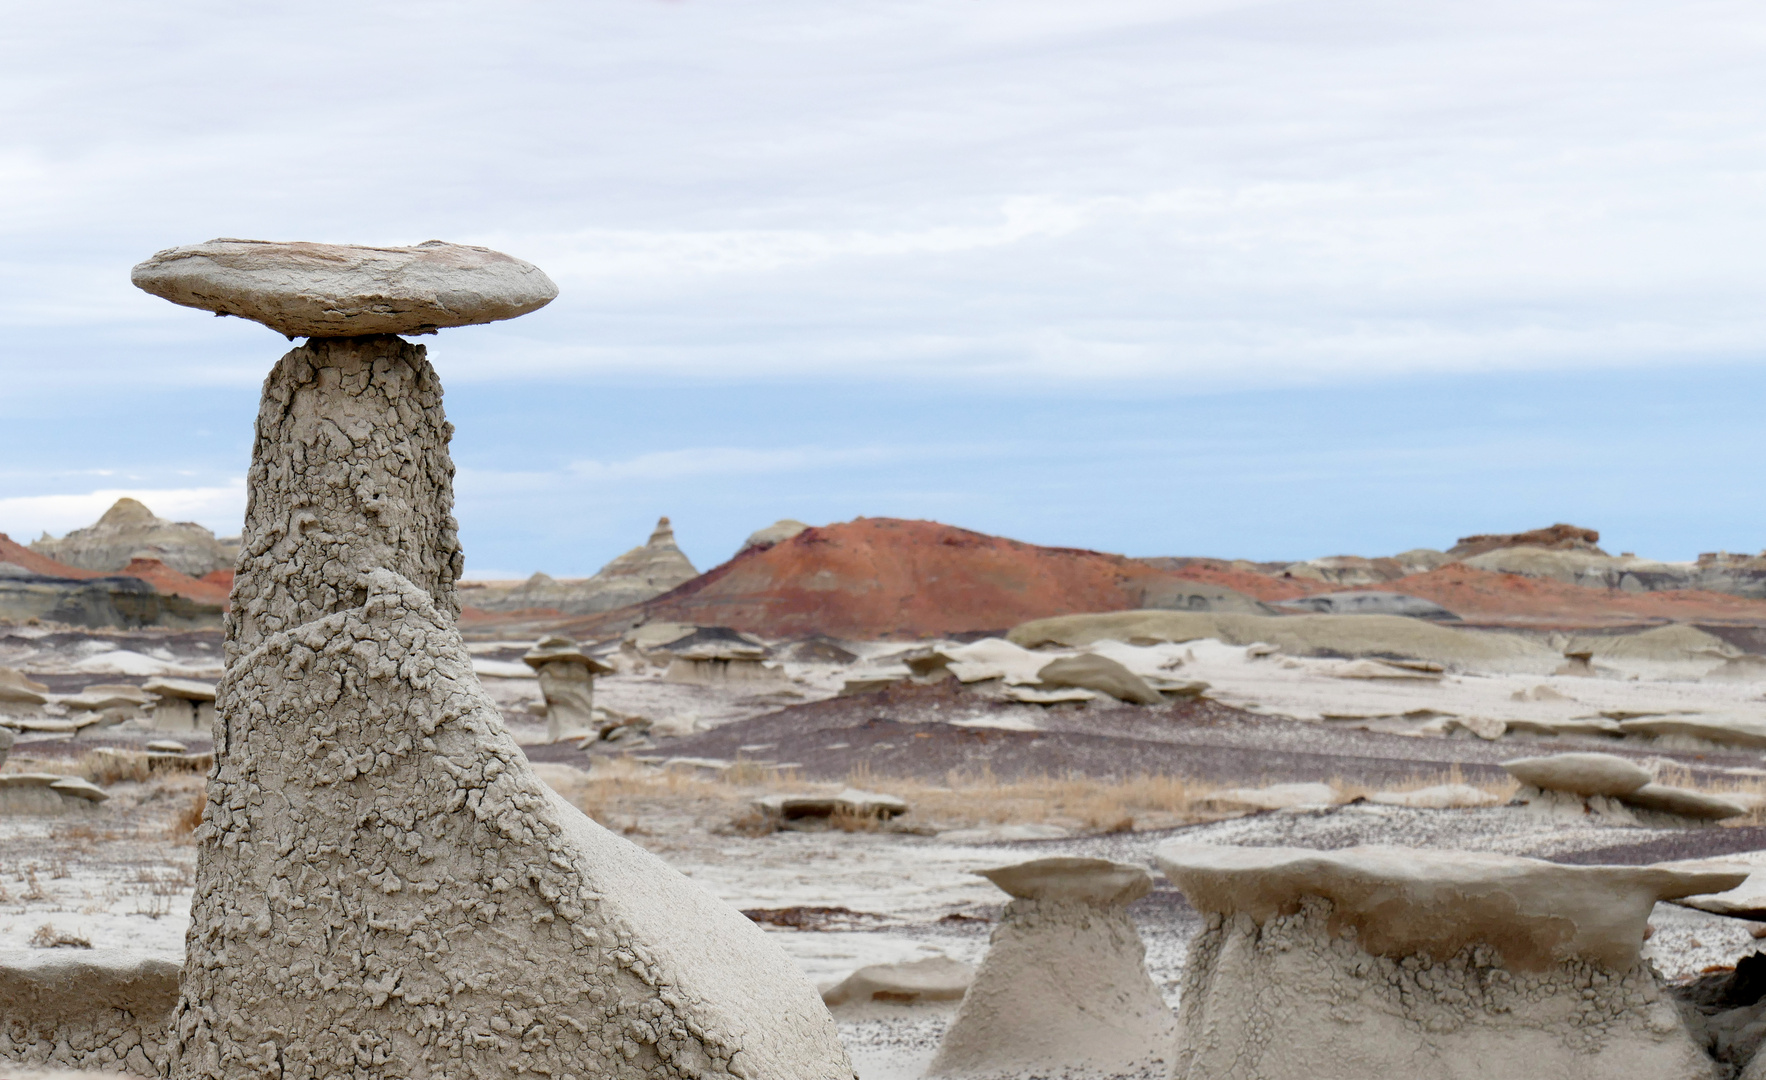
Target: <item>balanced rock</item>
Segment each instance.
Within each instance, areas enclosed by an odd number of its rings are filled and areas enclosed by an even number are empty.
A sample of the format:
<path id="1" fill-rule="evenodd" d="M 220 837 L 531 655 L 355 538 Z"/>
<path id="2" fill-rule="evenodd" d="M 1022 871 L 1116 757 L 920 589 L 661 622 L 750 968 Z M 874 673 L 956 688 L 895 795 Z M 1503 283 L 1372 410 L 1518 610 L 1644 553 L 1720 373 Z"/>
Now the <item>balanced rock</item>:
<path id="1" fill-rule="evenodd" d="M 414 251 L 276 247 L 220 252 L 238 266 L 174 252 L 149 264 L 143 282 L 176 293 L 217 279 L 228 304 L 288 331 L 366 335 L 317 338 L 285 355 L 266 379 L 256 428 L 242 551 L 228 620 L 213 768 L 210 772 L 183 979 L 163 1074 L 178 1080 L 216 1080 L 260 1073 L 309 1080 L 354 1070 L 380 1077 L 750 1077 L 850 1080 L 853 1072 L 820 997 L 782 950 L 746 918 L 640 848 L 597 825 L 538 779 L 477 678 L 457 626 L 461 566 L 441 386 L 423 348 L 380 333 L 509 317 L 551 298 L 551 284 L 529 266 L 488 252 L 428 245 Z"/>
<path id="2" fill-rule="evenodd" d="M 121 950 L 98 949 L 70 955 L 62 950 L 0 950 L 0 1061 L 82 1070 L 125 1071 L 141 1077 L 157 1077 L 164 1055 L 168 1019 L 178 999 L 180 970 L 177 963 Z"/>
<path id="3" fill-rule="evenodd" d="M 1171 1015 L 1145 967 L 1145 949 L 1125 906 L 1150 891 L 1152 879 L 1142 867 L 1096 859 L 1062 857 L 981 872 L 1011 896 L 975 977 L 940 1045 L 928 1075 L 977 1077 L 1046 1076 L 1078 1077 L 1163 1074 L 1171 1038 Z"/>
<path id="4" fill-rule="evenodd" d="M 1055 660 L 1041 667 L 1036 674 L 1038 681 L 1045 687 L 1072 687 L 1098 691 L 1127 702 L 1150 705 L 1163 703 L 1163 697 L 1142 678 L 1117 661 L 1097 654 L 1089 653 Z"/>
<path id="5" fill-rule="evenodd" d="M 1522 783 L 1546 791 L 1559 791 L 1581 796 L 1625 796 L 1651 782 L 1653 778 L 1649 771 L 1625 758 L 1603 753 L 1569 753 L 1540 757 L 1530 757 L 1503 762 L 1502 767 Z"/>
<path id="6" fill-rule="evenodd" d="M 573 639 L 552 635 L 541 641 L 522 658 L 536 673 L 547 709 L 548 742 L 556 742 L 567 738 L 598 735 L 600 730 L 593 714 L 593 680 L 595 675 L 613 671 L 613 667 L 585 653 Z"/>
<path id="7" fill-rule="evenodd" d="M 431 333 L 440 328 L 507 320 L 536 310 L 558 296 L 555 284 L 534 265 L 485 248 L 431 241 L 411 247 L 375 247 L 295 242 L 221 239 L 162 251 L 134 268 L 130 277 L 137 287 L 178 304 L 259 322 L 289 337 L 350 337 Z"/>
<path id="8" fill-rule="evenodd" d="M 1638 953 L 1655 902 L 1735 887 L 1747 873 L 1681 871 L 1660 867 L 1568 866 L 1498 855 L 1391 848 L 1351 848 L 1334 851 L 1220 847 L 1172 842 L 1157 849 L 1159 866 L 1207 920 L 1187 953 L 1174 1080 L 1362 1080 L 1367 1077 L 1442 1077 L 1454 1080 L 1713 1078 L 1714 1067 Z"/>
<path id="9" fill-rule="evenodd" d="M 142 690 L 158 695 L 159 700 L 154 703 L 153 725 L 156 730 L 167 731 L 206 733 L 212 731 L 215 713 L 216 690 L 214 684 L 194 680 L 157 677 L 148 680 L 142 685 Z"/>

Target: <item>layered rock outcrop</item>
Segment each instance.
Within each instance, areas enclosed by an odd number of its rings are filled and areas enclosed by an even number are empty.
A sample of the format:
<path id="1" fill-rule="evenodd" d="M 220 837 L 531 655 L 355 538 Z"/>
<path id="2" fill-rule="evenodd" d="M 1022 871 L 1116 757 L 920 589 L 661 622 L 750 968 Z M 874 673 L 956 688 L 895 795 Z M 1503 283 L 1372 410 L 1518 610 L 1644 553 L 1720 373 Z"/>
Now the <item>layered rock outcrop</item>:
<path id="1" fill-rule="evenodd" d="M 559 581 L 539 572 L 516 588 L 494 595 L 481 592 L 471 600 L 471 605 L 485 611 L 515 611 L 529 609 L 552 609 L 565 614 L 578 615 L 606 612 L 653 599 L 698 576 L 698 572 L 677 545 L 669 518 L 662 517 L 646 543 L 615 558 L 589 579 Z"/>
<path id="2" fill-rule="evenodd" d="M 237 554 L 238 539 L 217 539 L 211 530 L 193 522 L 174 522 L 156 517 L 148 507 L 133 498 L 121 498 L 93 525 L 70 532 L 58 539 L 46 535 L 29 546 L 33 551 L 64 564 L 86 570 L 106 572 L 122 571 L 136 558 L 156 560 L 182 574 L 197 578 L 220 569 L 232 569 Z"/>

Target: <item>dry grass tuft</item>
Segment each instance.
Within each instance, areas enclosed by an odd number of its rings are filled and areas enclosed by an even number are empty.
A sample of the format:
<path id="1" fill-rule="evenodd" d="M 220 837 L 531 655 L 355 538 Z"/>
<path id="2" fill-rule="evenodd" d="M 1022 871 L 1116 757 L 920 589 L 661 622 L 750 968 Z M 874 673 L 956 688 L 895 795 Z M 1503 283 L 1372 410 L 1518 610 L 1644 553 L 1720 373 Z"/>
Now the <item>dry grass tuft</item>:
<path id="1" fill-rule="evenodd" d="M 37 948 L 59 948 L 66 947 L 88 949 L 93 947 L 89 939 L 73 933 L 57 930 L 52 924 L 46 923 L 38 928 L 29 940 L 31 946 Z"/>
<path id="2" fill-rule="evenodd" d="M 171 823 L 167 830 L 174 836 L 190 836 L 203 821 L 208 801 L 206 786 L 195 791 L 188 805 Z"/>

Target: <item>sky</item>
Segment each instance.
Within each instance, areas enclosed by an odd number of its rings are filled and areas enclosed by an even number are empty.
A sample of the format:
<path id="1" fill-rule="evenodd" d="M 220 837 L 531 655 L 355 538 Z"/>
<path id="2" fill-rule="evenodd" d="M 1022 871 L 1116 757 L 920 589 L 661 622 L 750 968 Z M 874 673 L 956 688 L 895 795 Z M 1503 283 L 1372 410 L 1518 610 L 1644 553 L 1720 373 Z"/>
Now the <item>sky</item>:
<path id="1" fill-rule="evenodd" d="M 128 269 L 158 249 L 222 236 L 399 245 L 437 239 L 490 246 L 536 263 L 560 285 L 560 298 L 532 316 L 423 338 L 446 386 L 469 576 L 584 575 L 643 539 L 662 513 L 703 570 L 776 518 L 924 517 L 1023 540 L 1128 553 L 1283 559 L 1449 546 L 1458 536 L 1570 522 L 1602 530 L 1606 548 L 1671 559 L 1763 548 L 1760 409 L 1766 387 L 1766 7 L 1740 2 L 1030 0 L 833 4 L 803 0 L 448 3 L 73 3 L 6 6 L 0 49 L 0 530 L 20 540 L 88 524 L 121 493 L 225 535 L 239 531 L 258 383 L 289 343 L 264 327 L 173 306 L 130 287 Z"/>

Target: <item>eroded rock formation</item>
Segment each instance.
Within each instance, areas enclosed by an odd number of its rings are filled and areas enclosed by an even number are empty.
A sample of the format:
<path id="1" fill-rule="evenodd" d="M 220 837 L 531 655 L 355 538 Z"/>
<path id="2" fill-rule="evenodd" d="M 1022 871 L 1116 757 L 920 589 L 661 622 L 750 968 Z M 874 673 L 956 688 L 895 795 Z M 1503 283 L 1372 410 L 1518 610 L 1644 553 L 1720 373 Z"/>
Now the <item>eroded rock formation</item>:
<path id="1" fill-rule="evenodd" d="M 545 1076 L 851 1078 L 852 1072 L 824 1006 L 795 966 L 753 924 L 629 842 L 602 829 L 536 779 L 477 680 L 455 626 L 460 558 L 440 386 L 421 348 L 389 335 L 315 339 L 285 355 L 266 380 L 249 479 L 250 496 L 218 700 L 215 763 L 203 825 L 184 981 L 168 1041 L 168 1071 L 181 1080 L 272 1075 L 291 1080 L 342 1075 L 391 1078 Z"/>
<path id="2" fill-rule="evenodd" d="M 1174 1080 L 1362 1080 L 1367 1077 L 1513 1078 L 1550 1076 L 1567 1080 L 1715 1079 L 1718 1071 L 1639 955 L 1647 919 L 1656 901 L 1734 887 L 1747 876 L 1652 867 L 1579 867 L 1495 855 L 1379 848 L 1319 852 L 1284 848 L 1233 848 L 1171 843 L 1158 849 L 1158 863 L 1208 921 L 1188 951 L 1180 1010 Z"/>
<path id="3" fill-rule="evenodd" d="M 136 557 L 156 559 L 181 574 L 199 577 L 215 570 L 232 568 L 237 550 L 237 540 L 217 539 L 211 530 L 192 522 L 174 522 L 156 517 L 148 507 L 133 498 L 121 498 L 93 525 L 71 531 L 59 540 L 46 535 L 30 545 L 32 551 L 79 569 L 106 572 L 123 571 Z"/>

